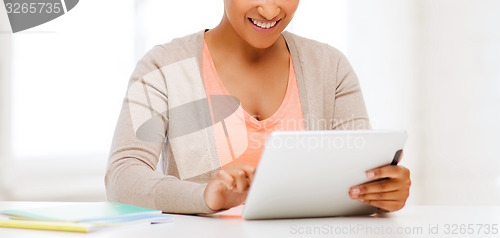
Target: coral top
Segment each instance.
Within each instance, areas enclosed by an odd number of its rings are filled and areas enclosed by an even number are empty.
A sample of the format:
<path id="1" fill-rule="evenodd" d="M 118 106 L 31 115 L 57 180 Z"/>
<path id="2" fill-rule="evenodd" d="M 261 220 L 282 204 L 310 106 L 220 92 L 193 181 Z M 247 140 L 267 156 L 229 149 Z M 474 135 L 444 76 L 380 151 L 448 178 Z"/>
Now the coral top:
<path id="1" fill-rule="evenodd" d="M 231 164 L 242 163 L 257 167 L 259 161 L 267 138 L 271 132 L 278 130 L 284 131 L 299 130 L 304 130 L 304 122 L 295 72 L 292 60 L 290 55 L 290 64 L 289 77 L 285 96 L 278 110 L 270 117 L 264 120 L 260 121 L 253 117 L 243 109 L 239 100 L 235 100 L 226 89 L 218 75 L 207 45 L 204 40 L 203 53 L 203 82 L 210 106 L 211 110 L 217 147 L 221 166 L 224 168 Z"/>

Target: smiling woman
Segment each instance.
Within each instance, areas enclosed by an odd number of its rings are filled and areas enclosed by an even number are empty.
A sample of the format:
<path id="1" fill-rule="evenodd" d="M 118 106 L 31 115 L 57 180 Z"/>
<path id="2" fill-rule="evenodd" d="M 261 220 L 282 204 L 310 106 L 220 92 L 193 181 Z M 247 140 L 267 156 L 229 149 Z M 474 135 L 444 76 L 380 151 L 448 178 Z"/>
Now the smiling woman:
<path id="1" fill-rule="evenodd" d="M 222 20 L 215 28 L 198 32 L 155 47 L 140 60 L 130 80 L 128 90 L 116 128 L 106 175 L 106 187 L 109 200 L 153 208 L 176 213 L 210 213 L 240 205 L 245 199 L 267 138 L 273 130 L 313 130 L 370 129 L 363 98 L 357 78 L 345 56 L 333 47 L 284 31 L 294 16 L 299 4 L 299 0 L 225 0 Z M 386 177 L 390 179 L 376 183 L 352 187 L 351 198 L 392 212 L 404 206 L 410 185 L 408 169 L 400 166 L 389 166 L 371 171 L 366 175 L 373 178 Z M 154 172 L 161 156 L 163 160 L 164 175 Z"/>

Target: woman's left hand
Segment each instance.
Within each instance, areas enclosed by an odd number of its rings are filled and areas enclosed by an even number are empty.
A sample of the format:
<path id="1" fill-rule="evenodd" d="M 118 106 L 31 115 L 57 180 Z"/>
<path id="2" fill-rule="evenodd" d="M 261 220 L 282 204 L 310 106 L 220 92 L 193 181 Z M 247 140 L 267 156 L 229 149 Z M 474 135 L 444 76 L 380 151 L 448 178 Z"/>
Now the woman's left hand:
<path id="1" fill-rule="evenodd" d="M 379 179 L 384 179 L 382 180 L 369 182 L 351 187 L 349 193 L 350 199 L 355 199 L 360 202 L 380 208 L 382 211 L 389 212 L 396 211 L 403 208 L 409 195 L 409 190 L 411 183 L 409 170 L 403 166 L 393 165 L 389 165 L 373 169 L 366 172 L 367 178 L 372 180 Z"/>

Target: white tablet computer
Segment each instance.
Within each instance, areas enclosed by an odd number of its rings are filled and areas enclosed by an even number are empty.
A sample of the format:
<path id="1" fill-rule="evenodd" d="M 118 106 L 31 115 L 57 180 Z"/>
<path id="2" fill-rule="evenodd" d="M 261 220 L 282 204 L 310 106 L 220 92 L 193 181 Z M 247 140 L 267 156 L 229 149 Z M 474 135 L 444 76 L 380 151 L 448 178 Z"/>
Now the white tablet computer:
<path id="1" fill-rule="evenodd" d="M 370 169 L 385 165 L 397 163 L 406 140 L 408 134 L 403 131 L 382 131 L 371 130 L 367 131 L 273 131 L 268 138 L 246 200 L 242 216 L 246 219 L 264 219 L 360 215 L 373 213 L 376 208 L 351 199 L 349 195 L 349 187 L 370 181 L 366 178 L 365 172 Z"/>

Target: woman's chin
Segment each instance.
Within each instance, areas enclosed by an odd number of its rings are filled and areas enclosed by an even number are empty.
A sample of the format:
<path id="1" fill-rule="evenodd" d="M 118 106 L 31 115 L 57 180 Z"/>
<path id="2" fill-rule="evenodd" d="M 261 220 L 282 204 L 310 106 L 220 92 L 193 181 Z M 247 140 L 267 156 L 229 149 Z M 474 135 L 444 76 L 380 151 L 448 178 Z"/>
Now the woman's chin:
<path id="1" fill-rule="evenodd" d="M 265 49 L 269 48 L 275 44 L 279 37 L 279 36 L 274 38 L 268 39 L 261 39 L 263 38 L 257 39 L 251 39 L 247 40 L 247 43 L 253 47 L 257 49 Z"/>

